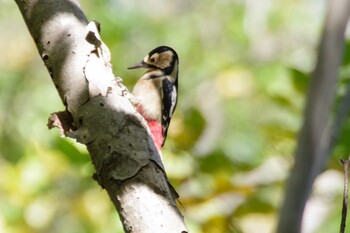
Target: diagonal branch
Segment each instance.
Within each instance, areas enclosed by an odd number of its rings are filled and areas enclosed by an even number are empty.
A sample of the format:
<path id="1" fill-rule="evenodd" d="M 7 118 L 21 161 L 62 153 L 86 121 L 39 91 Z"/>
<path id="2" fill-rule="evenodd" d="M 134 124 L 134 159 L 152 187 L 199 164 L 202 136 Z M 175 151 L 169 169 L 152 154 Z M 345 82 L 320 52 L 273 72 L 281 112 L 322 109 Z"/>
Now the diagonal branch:
<path id="1" fill-rule="evenodd" d="M 277 232 L 282 233 L 296 233 L 301 231 L 301 223 L 305 204 L 311 191 L 314 180 L 324 167 L 329 157 L 331 149 L 330 149 L 332 130 L 329 126 L 331 109 L 334 99 L 334 91 L 338 75 L 338 68 L 340 65 L 343 51 L 345 30 L 350 13 L 350 1 L 346 0 L 333 0 L 328 2 L 327 14 L 318 50 L 318 56 L 316 66 L 312 74 L 311 83 L 306 105 L 304 122 L 298 138 L 298 142 L 295 154 L 295 164 L 287 184 L 285 199 L 281 211 Z"/>
<path id="2" fill-rule="evenodd" d="M 128 99 L 128 91 L 112 73 L 109 51 L 100 38 L 98 26 L 95 22 L 89 24 L 77 0 L 33 0 L 29 1 L 15 0 L 19 8 L 38 49 L 39 53 L 66 108 L 66 113 L 58 113 L 53 116 L 54 121 L 49 124 L 53 126 L 69 126 L 62 128 L 62 132 L 74 137 L 77 141 L 86 145 L 96 170 L 94 177 L 103 188 L 105 188 L 118 211 L 126 232 L 167 232 L 174 233 L 187 232 L 182 216 L 176 206 L 177 195 L 169 183 L 162 163 L 142 117 L 135 110 Z M 59 122 L 63 115 L 66 122 Z"/>

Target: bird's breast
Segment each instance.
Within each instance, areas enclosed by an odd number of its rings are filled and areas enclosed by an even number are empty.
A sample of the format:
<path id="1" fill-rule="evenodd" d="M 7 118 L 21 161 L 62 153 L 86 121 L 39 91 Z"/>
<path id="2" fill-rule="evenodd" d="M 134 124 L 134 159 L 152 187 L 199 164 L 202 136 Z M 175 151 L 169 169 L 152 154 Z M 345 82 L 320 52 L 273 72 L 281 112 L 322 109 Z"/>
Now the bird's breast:
<path id="1" fill-rule="evenodd" d="M 156 120 L 161 122 L 161 100 L 162 96 L 161 92 L 162 84 L 160 79 L 141 79 L 135 86 L 132 93 L 137 98 L 137 104 L 136 108 L 141 115 L 147 120 Z"/>

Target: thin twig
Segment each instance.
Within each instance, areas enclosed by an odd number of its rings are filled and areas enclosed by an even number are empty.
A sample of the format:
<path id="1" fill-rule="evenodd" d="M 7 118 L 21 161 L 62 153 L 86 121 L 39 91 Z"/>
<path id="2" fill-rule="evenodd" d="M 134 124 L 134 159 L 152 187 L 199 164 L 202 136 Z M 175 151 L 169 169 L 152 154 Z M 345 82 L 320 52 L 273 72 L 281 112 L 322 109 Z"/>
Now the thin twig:
<path id="1" fill-rule="evenodd" d="M 350 162 L 350 155 L 348 159 L 349 160 L 345 160 L 341 159 L 341 163 L 343 164 L 344 168 L 344 189 L 343 198 L 342 215 L 340 227 L 340 233 L 344 233 L 345 231 L 347 214 L 348 196 L 348 170 Z"/>

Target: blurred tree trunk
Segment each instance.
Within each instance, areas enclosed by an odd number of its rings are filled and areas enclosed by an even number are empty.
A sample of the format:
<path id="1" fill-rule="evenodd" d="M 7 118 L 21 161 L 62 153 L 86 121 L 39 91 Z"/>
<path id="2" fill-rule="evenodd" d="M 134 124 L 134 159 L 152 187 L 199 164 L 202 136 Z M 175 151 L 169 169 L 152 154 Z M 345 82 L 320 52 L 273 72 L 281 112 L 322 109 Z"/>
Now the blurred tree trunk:
<path id="1" fill-rule="evenodd" d="M 160 157 L 148 132 L 147 127 L 143 119 L 135 110 L 128 100 L 128 91 L 114 76 L 111 68 L 109 51 L 100 38 L 98 25 L 94 23 L 89 24 L 77 0 L 33 0 L 29 1 L 15 0 L 18 6 L 38 49 L 39 53 L 47 68 L 54 84 L 66 108 L 65 112 L 53 114 L 50 124 L 59 127 L 67 135 L 86 145 L 96 170 L 94 177 L 108 193 L 118 211 L 126 232 L 146 232 L 152 233 L 159 232 L 176 233 L 187 232 L 182 216 L 176 206 L 177 195 L 169 183 Z"/>
<path id="2" fill-rule="evenodd" d="M 316 66 L 312 74 L 310 87 L 307 99 L 304 121 L 299 135 L 298 142 L 295 154 L 295 164 L 292 170 L 287 184 L 285 197 L 280 216 L 277 232 L 282 233 L 296 233 L 301 231 L 302 218 L 305 205 L 312 189 L 313 182 L 325 166 L 331 153 L 332 147 L 332 138 L 338 126 L 331 127 L 331 112 L 335 97 L 334 93 L 336 84 L 338 77 L 338 69 L 341 63 L 344 46 L 344 36 L 346 27 L 350 12 L 350 1 L 346 0 L 329 0 L 328 3 L 325 22 L 318 50 L 318 54 Z"/>

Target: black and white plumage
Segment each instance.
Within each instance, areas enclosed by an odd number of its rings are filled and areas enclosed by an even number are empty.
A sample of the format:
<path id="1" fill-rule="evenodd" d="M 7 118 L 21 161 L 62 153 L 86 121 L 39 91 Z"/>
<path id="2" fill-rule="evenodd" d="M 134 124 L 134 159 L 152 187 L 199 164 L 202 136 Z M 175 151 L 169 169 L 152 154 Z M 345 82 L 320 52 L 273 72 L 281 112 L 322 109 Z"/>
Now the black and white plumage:
<path id="1" fill-rule="evenodd" d="M 141 68 L 142 67 L 148 69 L 141 77 L 134 87 L 132 93 L 135 97 L 135 106 L 137 111 L 144 117 L 148 124 L 153 139 L 158 150 L 160 150 L 163 146 L 166 138 L 169 125 L 177 104 L 178 92 L 178 71 L 179 61 L 178 56 L 175 50 L 167 46 L 161 46 L 154 49 L 139 63 L 128 68 L 129 69 Z"/>

